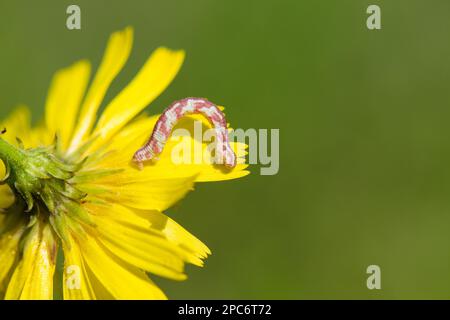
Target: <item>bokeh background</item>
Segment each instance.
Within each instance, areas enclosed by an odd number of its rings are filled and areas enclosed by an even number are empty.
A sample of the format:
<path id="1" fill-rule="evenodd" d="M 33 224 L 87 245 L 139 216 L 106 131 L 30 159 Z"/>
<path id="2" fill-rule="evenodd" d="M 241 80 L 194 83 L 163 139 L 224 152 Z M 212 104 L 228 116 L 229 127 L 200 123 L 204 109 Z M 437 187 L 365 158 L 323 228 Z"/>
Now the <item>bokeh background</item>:
<path id="1" fill-rule="evenodd" d="M 247 299 L 450 298 L 450 2 L 446 0 L 423 1 L 419 0 L 374 1 L 356 0 L 209 0 L 119 1 L 115 0 L 39 1 L 5 0 L 0 3 L 0 117 L 6 116 L 19 102 L 29 105 L 33 110 L 36 122 L 42 117 L 46 93 L 53 72 L 81 58 L 88 58 L 97 66 L 110 33 L 129 25 L 135 27 L 135 44 L 129 62 L 108 93 L 107 102 L 132 78 L 153 49 L 161 45 L 187 50 L 187 60 L 181 72 L 169 89 L 146 110 L 150 113 L 159 112 L 173 100 L 187 96 L 204 96 L 227 107 L 227 114 L 233 126 L 243 128 L 280 128 L 280 174 L 273 176 L 260 176 L 258 166 L 251 167 L 253 174 L 241 180 L 197 185 L 197 190 L 167 213 L 206 243 L 214 251 L 203 269 L 188 267 L 188 281 L 180 283 L 156 279 L 172 299 Z M 69 4 L 79 4 L 82 12 L 82 31 L 70 31 L 65 28 L 66 9 Z M 366 7 L 377 3 L 382 9 L 382 31 L 369 31 L 366 27 Z M 380 265 L 382 274 L 382 290 L 369 291 L 366 286 L 366 267 L 373 264 Z"/>

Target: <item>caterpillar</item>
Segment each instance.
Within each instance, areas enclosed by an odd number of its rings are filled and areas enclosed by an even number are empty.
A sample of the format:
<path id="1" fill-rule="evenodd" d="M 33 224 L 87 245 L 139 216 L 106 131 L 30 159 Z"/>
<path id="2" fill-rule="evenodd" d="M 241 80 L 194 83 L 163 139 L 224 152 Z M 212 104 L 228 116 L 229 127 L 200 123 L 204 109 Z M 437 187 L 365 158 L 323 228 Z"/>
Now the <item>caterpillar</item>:
<path id="1" fill-rule="evenodd" d="M 150 138 L 144 146 L 136 151 L 133 157 L 133 160 L 141 170 L 143 167 L 143 162 L 150 160 L 157 160 L 157 158 L 162 151 L 170 135 L 172 130 L 179 119 L 187 115 L 194 114 L 201 114 L 209 121 L 214 128 L 216 135 L 216 155 L 218 162 L 222 163 L 229 168 L 234 168 L 236 165 L 236 156 L 230 145 L 228 136 L 227 123 L 225 116 L 221 110 L 216 105 L 204 98 L 198 98 L 190 97 L 173 102 L 169 107 L 167 107 L 157 121 Z"/>

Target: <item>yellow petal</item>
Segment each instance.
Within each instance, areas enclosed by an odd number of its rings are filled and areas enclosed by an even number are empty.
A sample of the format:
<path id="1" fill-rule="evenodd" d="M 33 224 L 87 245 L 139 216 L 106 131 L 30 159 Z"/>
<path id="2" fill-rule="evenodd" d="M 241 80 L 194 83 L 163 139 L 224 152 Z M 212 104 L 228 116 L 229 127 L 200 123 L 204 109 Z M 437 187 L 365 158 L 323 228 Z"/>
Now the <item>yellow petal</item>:
<path id="1" fill-rule="evenodd" d="M 120 174 L 113 175 L 117 178 L 116 183 L 100 184 L 96 183 L 80 184 L 77 186 L 82 190 L 88 191 L 91 187 L 97 188 L 99 187 L 109 191 L 96 196 L 112 203 L 119 203 L 133 208 L 162 211 L 170 207 L 184 197 L 186 193 L 193 189 L 193 185 L 195 180 L 195 176 L 183 178 L 157 179 L 150 177 L 145 177 L 145 179 L 131 183 L 122 180 Z"/>
<path id="2" fill-rule="evenodd" d="M 9 187 L 10 186 L 4 185 L 0 185 L 0 209 L 4 209 L 10 207 L 14 202 L 15 198 L 13 193 Z M 1 163 L 0 166 L 2 165 Z"/>
<path id="3" fill-rule="evenodd" d="M 188 251 L 192 255 L 191 260 L 191 264 L 193 261 L 197 261 L 197 265 L 202 266 L 202 260 L 212 253 L 207 246 L 172 219 L 168 217 L 164 214 L 160 212 L 153 211 L 151 212 L 141 212 L 141 215 L 148 219 L 151 223 L 152 228 L 155 228 L 162 231 L 170 241 L 172 241 Z"/>
<path id="4" fill-rule="evenodd" d="M 140 71 L 128 86 L 117 96 L 112 101 L 106 108 L 101 117 L 94 133 L 100 135 L 90 150 L 95 150 L 123 127 L 166 89 L 178 72 L 183 62 L 185 56 L 184 51 L 174 51 L 161 47 L 156 50 L 150 57 Z"/>
<path id="5" fill-rule="evenodd" d="M 111 83 L 123 67 L 129 56 L 132 47 L 133 39 L 133 30 L 130 26 L 123 30 L 113 33 L 110 37 L 100 66 L 97 72 L 83 104 L 81 108 L 79 119 L 69 149 L 69 153 L 73 152 L 86 138 L 92 129 L 97 116 L 97 112 L 106 93 Z"/>
<path id="6" fill-rule="evenodd" d="M 96 224 L 96 229 L 99 234 L 98 240 L 114 254 L 124 261 L 148 272 L 175 280 L 183 280 L 187 277 L 184 273 L 184 253 L 178 246 L 171 242 L 161 232 L 152 229 L 120 222 L 108 217 L 94 216 L 93 220 Z M 108 210 L 119 210 L 122 212 L 128 209 L 118 206 L 112 206 L 105 209 Z"/>
<path id="7" fill-rule="evenodd" d="M 139 232 L 143 230 L 151 236 L 160 238 L 162 237 L 178 247 L 181 250 L 176 250 L 176 254 L 179 254 L 184 261 L 199 266 L 203 265 L 202 259 L 206 258 L 211 252 L 203 243 L 188 232 L 167 216 L 157 211 L 142 211 L 125 207 L 119 204 L 113 204 L 103 205 L 86 203 L 86 209 L 95 215 L 94 219 L 101 217 L 111 222 L 118 223 Z M 174 251 L 173 245 L 166 248 L 172 252 Z M 164 240 L 160 246 L 167 246 Z M 102 225 L 101 221 L 96 224 Z"/>
<path id="8" fill-rule="evenodd" d="M 20 297 L 26 281 L 33 270 L 36 254 L 39 248 L 39 231 L 34 227 L 27 238 L 27 242 L 23 250 L 23 256 L 15 270 L 11 279 L 8 285 L 6 294 L 5 299 L 18 300 Z"/>
<path id="9" fill-rule="evenodd" d="M 90 280 L 87 273 L 85 263 L 83 260 L 78 243 L 71 238 L 69 238 L 70 244 L 70 248 L 64 245 L 64 260 L 63 283 L 63 295 L 65 300 L 92 300 L 96 299 L 96 296 Z"/>
<path id="10" fill-rule="evenodd" d="M 8 276 L 11 270 L 17 259 L 18 255 L 18 245 L 21 237 L 24 231 L 24 225 L 17 227 L 8 232 L 4 234 L 0 237 L 0 293 L 0 297 L 2 296 L 6 289 L 9 280 Z"/>
<path id="11" fill-rule="evenodd" d="M 0 137 L 4 139 L 10 143 L 15 145 L 19 145 L 17 138 L 23 143 L 25 148 L 32 148 L 42 146 L 47 146 L 54 142 L 54 132 L 52 133 L 48 130 L 44 122 L 32 128 L 31 127 L 31 115 L 28 107 L 22 105 L 15 108 L 11 114 L 0 124 L 0 128 L 4 128 L 8 131 Z"/>
<path id="12" fill-rule="evenodd" d="M 86 239 L 83 241 L 82 254 L 89 268 L 101 284 L 117 299 L 125 300 L 128 299 L 165 299 L 166 297 L 158 287 L 148 278 L 144 272 L 134 267 L 127 264 L 108 252 L 106 248 L 100 244 L 91 236 L 87 235 Z"/>
<path id="13" fill-rule="evenodd" d="M 14 272 L 10 281 L 6 292 L 5 299 L 42 300 L 48 300 L 53 298 L 53 276 L 55 267 L 56 253 L 56 243 L 50 226 L 38 220 L 32 228 L 25 241 L 22 258 Z"/>
<path id="14" fill-rule="evenodd" d="M 81 100 L 83 98 L 90 74 L 90 65 L 88 61 L 82 60 L 65 69 L 58 71 L 53 78 L 49 91 L 46 103 L 45 119 L 48 130 L 53 134 L 57 134 L 61 149 L 66 150 L 73 131 Z"/>
<path id="15" fill-rule="evenodd" d="M 31 115 L 28 107 L 22 105 L 15 108 L 11 113 L 5 120 L 1 122 L 0 126 L 0 130 L 6 129 L 6 133 L 2 134 L 1 137 L 3 139 L 14 145 L 18 145 L 17 138 L 21 140 L 24 143 L 25 147 L 31 147 L 30 127 L 31 119 Z"/>
<path id="16" fill-rule="evenodd" d="M 31 147 L 43 147 L 48 146 L 54 143 L 55 141 L 55 133 L 50 131 L 47 127 L 44 122 L 43 122 L 35 126 L 31 129 L 30 138 L 31 139 L 30 144 Z"/>
<path id="17" fill-rule="evenodd" d="M 6 185 L 0 185 L 0 209 L 2 209 L 10 207 L 13 203 L 15 198 L 13 193 L 9 187 L 9 186 L 5 184 Z M 4 163 L 0 160 L 0 179 L 4 178 L 6 172 Z"/>
<path id="18" fill-rule="evenodd" d="M 149 223 L 152 229 L 161 231 L 166 237 L 169 240 L 183 249 L 186 261 L 197 266 L 203 266 L 203 260 L 209 255 L 211 255 L 211 251 L 207 246 L 172 219 L 165 215 L 164 213 L 156 211 L 139 210 L 133 209 L 134 217 L 138 217 Z M 127 214 L 127 219 L 131 220 Z M 122 219 L 123 215 L 120 216 Z"/>

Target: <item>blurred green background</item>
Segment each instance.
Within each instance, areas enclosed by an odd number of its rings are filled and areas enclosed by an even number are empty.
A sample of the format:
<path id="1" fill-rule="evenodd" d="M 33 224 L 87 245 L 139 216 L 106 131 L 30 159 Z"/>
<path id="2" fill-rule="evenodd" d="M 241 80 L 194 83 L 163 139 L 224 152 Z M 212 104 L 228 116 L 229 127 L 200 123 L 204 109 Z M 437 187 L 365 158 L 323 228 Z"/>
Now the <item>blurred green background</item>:
<path id="1" fill-rule="evenodd" d="M 245 299 L 450 298 L 450 89 L 450 2 L 446 0 L 425 1 L 421 0 L 374 1 L 356 0 L 266 0 L 250 1 L 242 0 L 86 1 L 0 1 L 0 117 L 6 116 L 19 102 L 32 106 L 36 121 L 42 116 L 46 93 L 53 72 L 81 58 L 88 58 L 98 67 L 109 33 L 129 25 L 135 26 L 135 44 L 129 62 L 109 91 L 106 101 L 110 100 L 134 75 L 153 49 L 161 45 L 187 50 L 187 60 L 181 72 L 169 89 L 146 110 L 151 113 L 159 112 L 172 101 L 187 96 L 205 96 L 226 106 L 229 120 L 235 128 L 280 128 L 280 172 L 274 176 L 260 176 L 258 165 L 252 168 L 253 174 L 241 180 L 198 185 L 195 192 L 167 213 L 206 243 L 214 251 L 203 269 L 188 267 L 188 281 L 180 283 L 156 279 L 172 299 Z M 66 9 L 69 4 L 79 4 L 82 12 L 82 31 L 70 31 L 65 28 Z M 382 9 L 382 31 L 369 31 L 366 27 L 366 7 L 377 3 Z M 382 289 L 370 291 L 366 286 L 366 267 L 373 264 L 380 265 L 382 274 Z"/>

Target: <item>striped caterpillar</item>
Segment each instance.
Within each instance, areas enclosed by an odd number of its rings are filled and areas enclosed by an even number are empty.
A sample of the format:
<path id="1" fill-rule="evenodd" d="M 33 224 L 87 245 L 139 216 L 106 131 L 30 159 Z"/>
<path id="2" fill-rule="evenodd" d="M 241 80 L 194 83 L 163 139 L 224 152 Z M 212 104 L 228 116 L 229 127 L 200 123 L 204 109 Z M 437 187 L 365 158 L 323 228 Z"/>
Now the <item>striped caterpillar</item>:
<path id="1" fill-rule="evenodd" d="M 133 160 L 142 170 L 144 161 L 152 160 L 156 160 L 158 156 L 162 151 L 170 135 L 173 128 L 179 119 L 190 114 L 201 114 L 206 117 L 214 128 L 216 135 L 216 158 L 228 168 L 234 168 L 236 165 L 236 156 L 230 145 L 229 141 L 226 118 L 222 111 L 215 105 L 206 99 L 202 98 L 195 98 L 191 97 L 173 102 L 162 114 L 157 121 L 150 138 L 147 143 L 134 154 Z"/>

